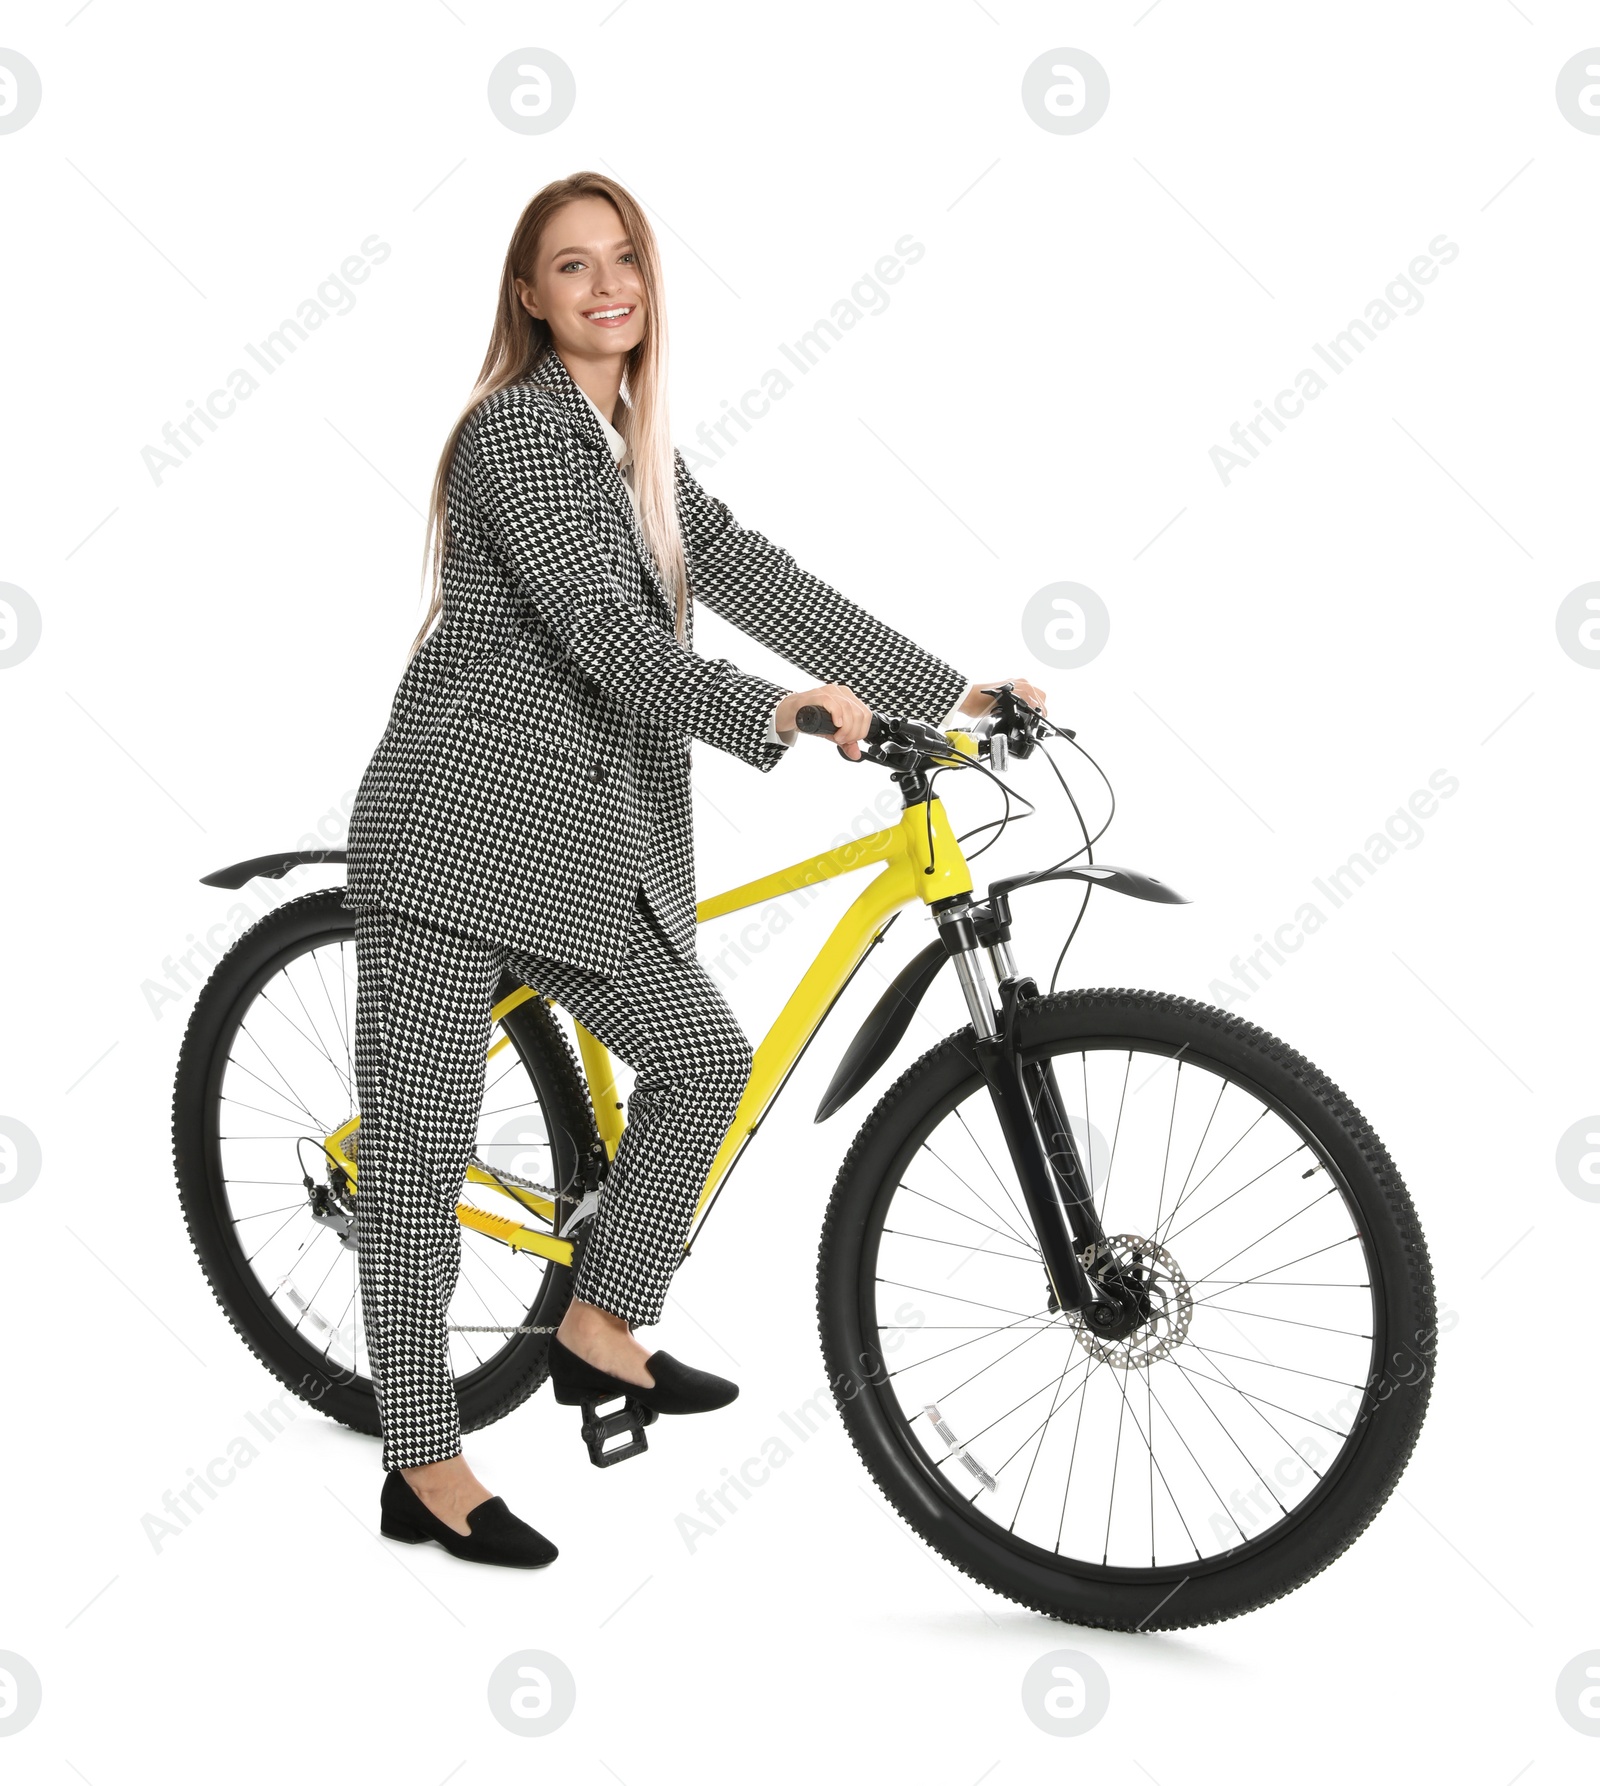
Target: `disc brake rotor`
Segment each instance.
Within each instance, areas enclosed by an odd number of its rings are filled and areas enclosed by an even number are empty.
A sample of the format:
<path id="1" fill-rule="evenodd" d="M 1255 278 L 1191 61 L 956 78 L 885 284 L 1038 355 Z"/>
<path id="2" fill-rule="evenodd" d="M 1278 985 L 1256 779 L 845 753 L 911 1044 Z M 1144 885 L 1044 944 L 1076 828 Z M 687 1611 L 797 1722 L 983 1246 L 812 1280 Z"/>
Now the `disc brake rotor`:
<path id="1" fill-rule="evenodd" d="M 1172 1255 L 1164 1248 L 1138 1235 L 1114 1235 L 1084 1256 L 1085 1269 L 1094 1277 L 1112 1262 L 1126 1284 L 1136 1288 L 1149 1307 L 1149 1314 L 1136 1328 L 1117 1339 L 1104 1338 L 1087 1327 L 1075 1310 L 1066 1313 L 1080 1345 L 1095 1358 L 1120 1370 L 1145 1369 L 1173 1352 L 1187 1337 L 1194 1303 L 1190 1286 Z"/>

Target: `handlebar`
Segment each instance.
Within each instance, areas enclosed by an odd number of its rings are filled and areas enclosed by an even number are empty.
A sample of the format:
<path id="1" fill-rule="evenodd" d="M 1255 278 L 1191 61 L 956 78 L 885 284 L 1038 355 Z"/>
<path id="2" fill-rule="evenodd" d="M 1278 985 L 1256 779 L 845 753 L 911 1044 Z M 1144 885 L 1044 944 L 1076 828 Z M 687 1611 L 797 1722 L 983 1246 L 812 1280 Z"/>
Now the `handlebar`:
<path id="1" fill-rule="evenodd" d="M 797 730 L 808 735 L 831 736 L 837 732 L 837 726 L 826 709 L 817 705 L 805 705 L 798 709 L 796 719 Z M 893 734 L 883 717 L 874 712 L 864 742 L 870 745 L 876 745 L 887 741 Z"/>
<path id="2" fill-rule="evenodd" d="M 965 728 L 978 736 L 980 754 L 992 757 L 998 767 L 1010 757 L 1023 758 L 1030 753 L 1041 730 L 1058 730 L 1007 684 L 983 691 L 996 697 L 992 712 Z M 894 747 L 927 756 L 947 757 L 951 747 L 944 733 L 920 719 L 873 713 L 862 744 L 871 748 Z M 799 733 L 827 737 L 835 735 L 838 729 L 830 713 L 823 706 L 808 704 L 798 709 L 794 722 Z"/>

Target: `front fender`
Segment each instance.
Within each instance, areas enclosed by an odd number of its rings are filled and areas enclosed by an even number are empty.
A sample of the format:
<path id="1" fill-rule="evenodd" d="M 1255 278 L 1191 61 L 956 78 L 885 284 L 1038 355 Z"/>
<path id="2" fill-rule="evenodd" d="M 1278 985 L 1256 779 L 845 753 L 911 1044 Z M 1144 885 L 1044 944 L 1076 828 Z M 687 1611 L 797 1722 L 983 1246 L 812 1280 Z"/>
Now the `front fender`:
<path id="1" fill-rule="evenodd" d="M 876 1073 L 894 1051 L 922 999 L 948 957 L 942 938 L 937 938 L 909 960 L 896 975 L 850 1042 L 819 1104 L 814 1121 L 823 1122 L 853 1097 Z"/>
<path id="2" fill-rule="evenodd" d="M 919 1004 L 949 956 L 941 937 L 929 944 L 902 967 L 851 1040 L 818 1106 L 814 1121 L 822 1123 L 838 1110 L 878 1072 L 903 1037 Z M 1054 880 L 1077 879 L 1134 897 L 1158 903 L 1190 903 L 1187 899 L 1158 878 L 1111 864 L 1090 863 L 1015 876 L 992 883 L 988 890 L 993 916 L 1009 927 L 1009 895 L 1021 888 Z"/>

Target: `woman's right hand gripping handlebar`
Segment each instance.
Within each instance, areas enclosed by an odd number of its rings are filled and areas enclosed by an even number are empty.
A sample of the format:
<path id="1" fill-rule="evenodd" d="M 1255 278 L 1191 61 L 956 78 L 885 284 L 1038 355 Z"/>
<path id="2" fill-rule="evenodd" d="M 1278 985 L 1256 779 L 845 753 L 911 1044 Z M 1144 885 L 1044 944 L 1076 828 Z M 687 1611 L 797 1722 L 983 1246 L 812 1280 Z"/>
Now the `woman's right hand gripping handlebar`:
<path id="1" fill-rule="evenodd" d="M 774 723 L 781 735 L 803 730 L 826 737 L 852 760 L 860 760 L 862 741 L 867 741 L 874 722 L 874 713 L 845 685 L 831 684 L 790 694 L 778 705 Z M 825 732 L 811 723 L 802 728 L 797 723 L 802 708 L 823 709 L 833 723 Z"/>

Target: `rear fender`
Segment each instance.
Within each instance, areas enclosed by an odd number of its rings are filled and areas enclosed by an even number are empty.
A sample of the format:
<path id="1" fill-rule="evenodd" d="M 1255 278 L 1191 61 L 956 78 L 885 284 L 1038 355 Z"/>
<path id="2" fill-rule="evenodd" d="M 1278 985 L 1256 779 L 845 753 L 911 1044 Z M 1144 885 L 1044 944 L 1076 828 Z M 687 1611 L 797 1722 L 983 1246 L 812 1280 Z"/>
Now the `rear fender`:
<path id="1" fill-rule="evenodd" d="M 282 852 L 253 858 L 219 869 L 201 878 L 201 884 L 229 889 L 238 889 L 251 879 L 257 877 L 279 879 L 298 866 L 319 863 L 344 864 L 347 860 L 347 850 L 339 848 Z"/>

